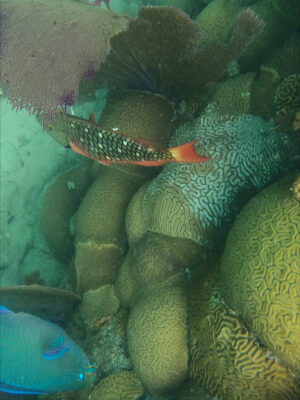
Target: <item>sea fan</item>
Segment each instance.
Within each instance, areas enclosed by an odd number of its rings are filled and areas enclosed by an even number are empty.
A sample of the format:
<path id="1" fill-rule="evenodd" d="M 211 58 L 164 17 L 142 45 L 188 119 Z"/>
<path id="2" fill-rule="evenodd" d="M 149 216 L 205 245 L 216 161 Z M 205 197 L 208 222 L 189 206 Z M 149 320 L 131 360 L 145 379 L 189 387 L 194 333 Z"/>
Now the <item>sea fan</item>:
<path id="1" fill-rule="evenodd" d="M 115 34 L 127 28 L 128 18 L 106 10 L 89 6 L 70 0 L 0 0 L 1 18 L 0 39 L 0 57 L 1 65 L 0 82 L 1 86 L 8 84 L 8 99 L 16 109 L 25 108 L 30 111 L 36 113 L 43 111 L 49 121 L 55 118 L 58 106 L 72 105 L 79 91 L 79 85 L 82 80 L 91 78 L 105 59 L 110 49 L 109 39 Z"/>

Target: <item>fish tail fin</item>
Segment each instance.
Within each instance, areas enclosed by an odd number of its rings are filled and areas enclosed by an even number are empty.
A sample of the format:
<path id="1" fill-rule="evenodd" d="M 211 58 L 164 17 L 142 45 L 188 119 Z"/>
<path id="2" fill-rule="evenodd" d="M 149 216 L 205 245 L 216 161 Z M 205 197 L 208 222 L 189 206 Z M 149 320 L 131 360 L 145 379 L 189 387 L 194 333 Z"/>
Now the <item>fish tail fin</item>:
<path id="1" fill-rule="evenodd" d="M 194 146 L 195 143 L 197 143 L 197 140 L 190 142 L 169 149 L 173 157 L 173 161 L 177 162 L 192 163 L 198 163 L 207 161 L 209 158 L 200 155 L 196 153 Z"/>

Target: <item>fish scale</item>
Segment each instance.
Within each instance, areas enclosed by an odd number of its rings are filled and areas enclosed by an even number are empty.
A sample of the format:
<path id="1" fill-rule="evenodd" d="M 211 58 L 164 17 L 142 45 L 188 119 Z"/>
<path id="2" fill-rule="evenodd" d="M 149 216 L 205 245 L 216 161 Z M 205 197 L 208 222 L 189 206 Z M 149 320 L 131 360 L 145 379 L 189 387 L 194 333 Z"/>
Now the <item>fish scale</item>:
<path id="1" fill-rule="evenodd" d="M 170 151 L 161 151 L 141 145 L 132 139 L 124 136 L 117 132 L 106 130 L 97 126 L 97 127 L 83 120 L 76 120 L 72 118 L 72 120 L 66 119 L 66 127 L 69 137 L 70 142 L 81 148 L 84 151 L 90 156 L 96 158 L 101 161 L 111 160 L 120 161 L 124 160 L 135 161 L 149 161 L 172 160 L 172 155 Z"/>
<path id="2" fill-rule="evenodd" d="M 8 310 L 4 310 L 0 307 L 0 390 L 5 392 L 21 394 L 30 393 L 34 394 L 55 392 L 57 391 L 81 389 L 90 385 L 94 379 L 89 372 L 91 365 L 87 357 L 83 352 L 61 328 L 49 322 L 29 314 L 21 313 L 14 313 Z M 63 342 L 68 350 L 60 356 L 47 359 L 43 354 L 56 337 L 63 337 Z"/>

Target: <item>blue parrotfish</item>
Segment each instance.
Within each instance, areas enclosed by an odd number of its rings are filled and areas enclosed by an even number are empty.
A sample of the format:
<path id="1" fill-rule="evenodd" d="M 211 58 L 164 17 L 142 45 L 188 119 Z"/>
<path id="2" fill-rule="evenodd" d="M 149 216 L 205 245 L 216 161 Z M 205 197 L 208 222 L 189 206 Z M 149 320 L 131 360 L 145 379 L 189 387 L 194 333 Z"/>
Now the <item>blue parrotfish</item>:
<path id="1" fill-rule="evenodd" d="M 58 326 L 50 322 L 26 313 L 15 313 L 0 305 L 0 391 L 16 394 L 38 394 L 78 390 L 88 387 L 95 382 L 95 370 L 82 349 Z"/>
<path id="2" fill-rule="evenodd" d="M 102 164 L 107 165 L 114 163 L 127 163 L 145 166 L 159 166 L 169 162 L 196 163 L 206 162 L 209 159 L 196 153 L 194 145 L 197 141 L 192 141 L 172 148 L 164 149 L 158 148 L 156 144 L 145 140 L 132 137 L 115 129 L 110 130 L 96 124 L 93 114 L 92 113 L 89 120 L 85 120 L 72 115 L 66 114 L 63 119 L 63 121 L 59 120 L 61 125 L 60 127 L 67 137 L 67 147 L 71 147 L 74 151 L 82 155 L 95 160 Z M 57 129 L 55 121 L 54 124 L 47 127 L 49 131 Z"/>

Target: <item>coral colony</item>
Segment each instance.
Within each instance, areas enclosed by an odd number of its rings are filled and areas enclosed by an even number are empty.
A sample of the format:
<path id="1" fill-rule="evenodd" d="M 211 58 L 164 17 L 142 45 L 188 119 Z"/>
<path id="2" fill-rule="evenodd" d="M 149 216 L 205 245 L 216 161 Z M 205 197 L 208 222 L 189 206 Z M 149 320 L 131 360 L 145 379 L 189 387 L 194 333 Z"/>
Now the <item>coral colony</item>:
<path id="1" fill-rule="evenodd" d="M 0 288 L 1 368 L 0 391 L 18 394 L 43 394 L 43 399 L 63 399 L 94 400 L 154 398 L 184 400 L 214 399 L 227 400 L 296 400 L 300 398 L 300 342 L 299 309 L 300 209 L 299 205 L 300 109 L 299 19 L 300 5 L 299 0 L 198 0 L 125 0 L 121 2 L 76 0 L 0 0 L 1 18 L 0 32 L 1 86 L 3 94 L 16 110 L 24 109 L 37 116 L 40 132 L 67 157 L 76 153 L 77 164 L 61 164 L 47 181 L 39 198 L 39 225 L 50 257 L 60 263 L 61 275 L 52 286 L 47 283 L 56 272 L 49 267 L 45 275 L 36 258 L 29 274 L 18 263 L 13 272 L 16 277 L 13 285 Z M 39 179 L 43 167 L 42 160 L 35 179 Z M 13 226 L 12 213 L 4 221 Z"/>

